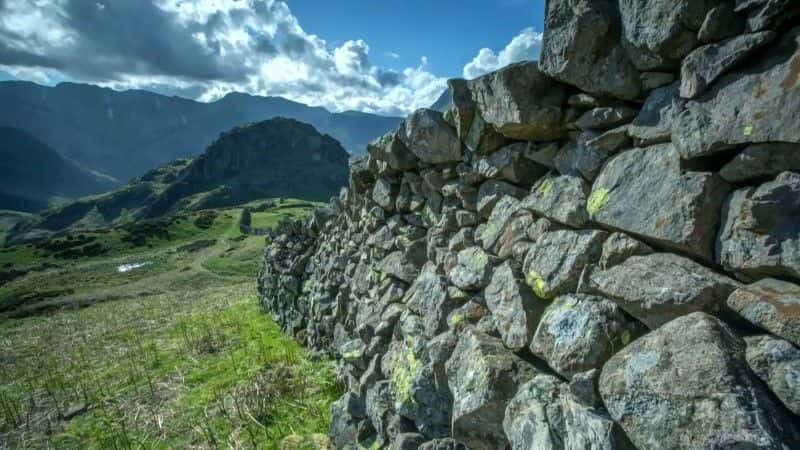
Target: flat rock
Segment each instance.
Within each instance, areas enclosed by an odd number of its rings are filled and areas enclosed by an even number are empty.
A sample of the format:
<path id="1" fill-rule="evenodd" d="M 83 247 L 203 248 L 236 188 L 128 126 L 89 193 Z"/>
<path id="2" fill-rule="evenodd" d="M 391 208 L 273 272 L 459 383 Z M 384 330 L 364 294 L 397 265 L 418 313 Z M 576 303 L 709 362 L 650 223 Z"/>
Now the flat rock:
<path id="1" fill-rule="evenodd" d="M 547 168 L 538 164 L 524 156 L 525 150 L 524 146 L 514 145 L 504 147 L 485 157 L 478 159 L 474 164 L 474 170 L 483 177 L 502 180 L 517 184 L 531 184 L 541 177 L 547 172 Z"/>
<path id="2" fill-rule="evenodd" d="M 488 220 L 480 233 L 477 233 L 478 239 L 482 244 L 484 249 L 488 250 L 493 248 L 502 234 L 508 221 L 522 208 L 520 201 L 514 197 L 506 195 L 500 199 L 492 210 Z"/>
<path id="3" fill-rule="evenodd" d="M 663 144 L 642 149 L 638 148 L 623 152 L 609 161 L 595 182 L 586 207 L 594 222 L 630 233 L 649 242 L 711 261 L 713 244 L 718 226 L 720 208 L 729 187 L 723 180 L 714 174 L 702 172 L 682 172 L 680 156 L 671 144 Z"/>
<path id="4" fill-rule="evenodd" d="M 520 385 L 533 378 L 538 373 L 532 366 L 504 347 L 502 341 L 474 330 L 469 329 L 461 334 L 457 345 L 446 365 L 446 373 L 454 399 L 453 408 L 452 437 L 472 448 L 504 450 L 509 443 L 503 429 L 503 420 L 507 404 L 516 393 Z"/>
<path id="5" fill-rule="evenodd" d="M 641 71 L 647 71 L 677 68 L 682 58 L 689 54 L 698 45 L 697 34 L 708 12 L 722 1 L 716 0 L 621 0 L 619 4 L 623 33 L 623 44 L 633 64 Z"/>
<path id="6" fill-rule="evenodd" d="M 492 125 L 497 132 L 509 138 L 518 140 L 539 141 L 557 140 L 563 135 L 562 108 L 566 100 L 566 93 L 564 88 L 539 71 L 536 61 L 512 64 L 499 70 L 469 81 L 469 88 L 485 122 Z"/>
<path id="7" fill-rule="evenodd" d="M 747 361 L 754 373 L 766 383 L 769 388 L 787 408 L 795 414 L 800 415 L 800 350 L 789 342 L 767 335 L 744 337 L 747 345 L 746 356 Z"/>
<path id="8" fill-rule="evenodd" d="M 741 70 L 730 73 L 719 78 L 709 91 L 692 101 L 688 101 L 672 123 L 672 138 L 684 160 L 715 154 L 741 144 L 768 142 L 800 143 L 800 111 L 797 107 L 800 102 L 800 73 L 797 69 L 797 51 L 800 44 L 800 26 L 787 33 L 754 62 Z"/>
<path id="9" fill-rule="evenodd" d="M 583 130 L 599 130 L 603 131 L 611 129 L 629 122 L 637 115 L 637 111 L 627 106 L 616 106 L 598 107 L 583 113 L 575 123 L 577 127 Z"/>
<path id="10" fill-rule="evenodd" d="M 704 313 L 698 312 L 679 318 L 635 341 L 611 358 L 604 367 L 600 379 L 600 393 L 612 417 L 620 424 L 637 448 L 658 449 L 692 448 L 734 448 L 789 449 L 800 445 L 795 419 L 781 410 L 763 385 L 750 370 L 745 359 L 745 343 L 725 323 Z"/>
<path id="11" fill-rule="evenodd" d="M 508 196 L 519 198 L 526 194 L 523 190 L 509 183 L 502 181 L 490 179 L 481 184 L 477 194 L 477 211 L 480 216 L 485 218 L 489 218 L 495 206 L 503 197 Z"/>
<path id="12" fill-rule="evenodd" d="M 522 273 L 515 269 L 510 262 L 505 262 L 496 269 L 489 284 L 484 291 L 484 298 L 488 307 L 495 319 L 495 323 L 505 345 L 512 350 L 517 351 L 527 347 L 531 340 L 544 310 L 545 304 L 534 297 L 530 289 L 525 283 Z"/>
<path id="13" fill-rule="evenodd" d="M 554 160 L 557 171 L 563 175 L 568 175 L 580 177 L 590 182 L 594 181 L 599 173 L 603 165 L 615 152 L 607 150 L 601 147 L 588 143 L 591 142 L 596 143 L 595 139 L 599 137 L 599 133 L 590 131 L 585 131 L 578 136 L 577 142 L 568 142 L 559 152 Z"/>
<path id="14" fill-rule="evenodd" d="M 454 128 L 444 120 L 442 113 L 428 109 L 421 109 L 416 111 L 405 120 L 398 131 L 399 137 L 409 150 L 422 162 L 432 164 L 456 162 L 461 160 L 461 143 Z"/>
<path id="15" fill-rule="evenodd" d="M 589 218 L 586 208 L 586 202 L 589 195 L 590 187 L 581 177 L 565 176 L 549 176 L 542 179 L 534 185 L 529 195 L 522 200 L 522 207 L 555 221 L 576 228 L 582 227 L 588 222 Z"/>
<path id="16" fill-rule="evenodd" d="M 601 256 L 603 241 L 607 238 L 607 233 L 596 230 L 557 230 L 543 233 L 532 246 L 525 258 L 524 269 L 526 281 L 539 299 L 552 299 L 559 295 L 575 292 L 579 282 L 581 274 L 586 266 L 597 262 Z"/>
<path id="17" fill-rule="evenodd" d="M 753 284 L 740 287 L 727 299 L 727 305 L 745 319 L 769 332 L 800 346 L 800 286 L 776 279 L 763 279 Z"/>
<path id="18" fill-rule="evenodd" d="M 446 279 L 437 273 L 435 264 L 427 263 L 409 289 L 404 300 L 410 310 L 418 314 L 423 320 L 425 337 L 431 338 L 447 329 L 447 315 L 459 305 L 448 297 Z"/>
<path id="19" fill-rule="evenodd" d="M 680 95 L 684 98 L 694 98 L 705 91 L 716 79 L 731 68 L 743 61 L 757 50 L 775 39 L 776 34 L 770 30 L 763 32 L 741 35 L 719 43 L 709 44 L 698 48 L 688 55 L 684 60 L 681 67 L 681 78 Z"/>
<path id="20" fill-rule="evenodd" d="M 744 21 L 735 13 L 733 4 L 729 2 L 725 2 L 713 8 L 708 12 L 698 33 L 698 39 L 704 43 L 713 43 L 737 36 L 744 30 Z"/>
<path id="21" fill-rule="evenodd" d="M 731 183 L 742 183 L 754 180 L 774 177 L 785 171 L 800 172 L 800 144 L 782 143 L 765 143 L 763 144 L 753 144 L 748 146 L 720 170 L 720 177 Z"/>
<path id="22" fill-rule="evenodd" d="M 570 379 L 577 373 L 600 368 L 614 354 L 647 330 L 643 325 L 629 318 L 614 302 L 598 296 L 571 294 L 556 298 L 547 308 L 539 323 L 531 344 L 531 352 L 546 361 L 550 367 L 565 378 Z"/>
<path id="23" fill-rule="evenodd" d="M 608 239 L 604 242 L 602 255 L 599 264 L 602 269 L 607 269 L 620 264 L 632 256 L 636 256 L 647 255 L 653 253 L 653 249 L 641 242 L 623 233 L 616 232 L 610 235 Z"/>
<path id="24" fill-rule="evenodd" d="M 606 270 L 594 271 L 590 274 L 591 289 L 612 300 L 632 316 L 653 330 L 678 317 L 697 311 L 702 311 L 715 313 L 721 311 L 729 295 L 738 287 L 738 282 L 718 274 L 691 260 L 670 253 L 655 253 L 644 256 L 632 256 L 620 264 Z"/>
<path id="25" fill-rule="evenodd" d="M 627 128 L 627 134 L 632 138 L 635 145 L 643 147 L 660 143 L 670 142 L 671 134 L 671 110 L 673 99 L 678 98 L 680 84 L 677 82 L 658 88 L 651 91 L 638 115 Z"/>
<path id="26" fill-rule="evenodd" d="M 639 96 L 641 89 L 638 71 L 634 67 L 620 44 L 621 25 L 616 3 L 608 0 L 554 0 L 547 3 L 542 51 L 540 58 L 540 67 L 543 72 L 558 80 L 578 87 L 583 91 L 602 96 L 608 96 L 631 100 L 635 99 Z"/>
<path id="27" fill-rule="evenodd" d="M 800 174 L 785 171 L 774 180 L 757 187 L 738 190 L 730 196 L 723 207 L 723 225 L 718 239 L 717 250 L 718 262 L 727 269 L 749 278 L 760 278 L 768 276 L 790 277 L 800 281 L 800 227 L 797 222 L 800 215 Z"/>

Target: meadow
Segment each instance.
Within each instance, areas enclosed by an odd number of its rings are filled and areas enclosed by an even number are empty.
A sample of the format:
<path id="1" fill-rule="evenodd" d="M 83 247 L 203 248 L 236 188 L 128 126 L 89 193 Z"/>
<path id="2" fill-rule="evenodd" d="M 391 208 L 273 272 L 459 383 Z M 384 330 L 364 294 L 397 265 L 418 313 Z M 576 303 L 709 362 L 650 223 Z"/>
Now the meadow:
<path id="1" fill-rule="evenodd" d="M 0 448 L 85 448 L 108 449 L 165 448 L 325 448 L 331 404 L 341 394 L 330 362 L 311 360 L 305 350 L 284 335 L 258 304 L 255 281 L 266 238 L 239 233 L 240 207 L 183 214 L 172 218 L 133 223 L 104 232 L 82 232 L 54 238 L 45 243 L 0 248 L 0 366 Z M 259 223 L 275 225 L 282 217 L 301 217 L 310 213 L 310 204 L 287 199 L 268 211 L 259 212 Z"/>

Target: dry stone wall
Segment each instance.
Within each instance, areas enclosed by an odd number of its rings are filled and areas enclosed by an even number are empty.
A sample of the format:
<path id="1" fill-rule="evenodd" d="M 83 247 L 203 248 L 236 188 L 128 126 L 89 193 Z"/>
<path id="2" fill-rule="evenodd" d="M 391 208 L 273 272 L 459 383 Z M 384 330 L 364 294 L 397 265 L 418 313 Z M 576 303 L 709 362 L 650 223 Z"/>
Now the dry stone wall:
<path id="1" fill-rule="evenodd" d="M 515 64 L 474 80 L 451 80 L 452 105 L 445 113 L 421 109 L 368 147 L 368 156 L 352 161 L 349 187 L 306 222 L 284 222 L 267 248 L 259 281 L 261 302 L 283 328 L 316 353 L 334 358 L 347 393 L 333 406 L 332 438 L 337 448 L 450 449 L 800 449 L 800 6 L 793 0 L 549 0 L 542 61 Z"/>

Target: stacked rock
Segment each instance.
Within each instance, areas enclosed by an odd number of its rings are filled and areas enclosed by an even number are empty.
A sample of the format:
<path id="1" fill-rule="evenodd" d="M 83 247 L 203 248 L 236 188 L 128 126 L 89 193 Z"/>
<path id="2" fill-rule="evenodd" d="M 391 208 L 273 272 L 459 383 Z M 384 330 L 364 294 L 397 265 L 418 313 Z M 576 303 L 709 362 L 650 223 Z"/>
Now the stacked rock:
<path id="1" fill-rule="evenodd" d="M 309 221 L 283 224 L 267 248 L 259 281 L 261 302 L 285 330 L 314 351 L 334 358 L 347 393 L 334 405 L 331 437 L 338 448 L 452 449 L 551 449 L 800 448 L 800 65 L 800 4 L 789 0 L 549 0 L 541 61 L 515 64 L 473 80 L 450 80 L 452 103 L 444 112 L 422 109 L 409 116 L 399 128 L 370 144 L 367 156 L 352 161 L 349 187 Z"/>

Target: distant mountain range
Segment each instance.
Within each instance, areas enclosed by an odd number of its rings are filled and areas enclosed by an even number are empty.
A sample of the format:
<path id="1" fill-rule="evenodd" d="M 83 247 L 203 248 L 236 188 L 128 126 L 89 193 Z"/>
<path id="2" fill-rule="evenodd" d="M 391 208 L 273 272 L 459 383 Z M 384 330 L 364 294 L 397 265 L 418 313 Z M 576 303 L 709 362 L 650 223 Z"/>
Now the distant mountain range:
<path id="1" fill-rule="evenodd" d="M 121 183 L 175 159 L 197 155 L 222 132 L 235 126 L 281 116 L 295 119 L 311 124 L 321 132 L 329 134 L 340 142 L 345 149 L 355 154 L 363 153 L 367 144 L 375 138 L 396 127 L 401 119 L 356 112 L 332 113 L 320 107 L 311 107 L 279 97 L 263 97 L 234 93 L 212 103 L 203 103 L 178 97 L 169 97 L 145 91 L 117 91 L 86 84 L 62 83 L 54 87 L 41 86 L 30 82 L 6 81 L 0 83 L 0 125 L 23 130 L 54 149 L 66 158 L 87 169 L 109 175 Z"/>
<path id="2" fill-rule="evenodd" d="M 205 153 L 195 158 L 177 160 L 153 170 L 122 188 L 108 193 L 80 199 L 57 208 L 52 208 L 19 223 L 11 233 L 12 242 L 42 239 L 59 232 L 105 228 L 141 219 L 155 218 L 180 212 L 237 205 L 257 199 L 276 197 L 293 197 L 311 200 L 327 201 L 347 183 L 349 154 L 332 136 L 320 134 L 310 125 L 292 119 L 276 118 L 254 124 L 235 128 L 223 134 L 207 148 Z"/>
<path id="3" fill-rule="evenodd" d="M 32 212 L 45 208 L 54 203 L 111 189 L 117 185 L 114 180 L 89 171 L 62 156 L 52 148 L 24 131 L 9 127 L 0 127 L 0 209 Z"/>

